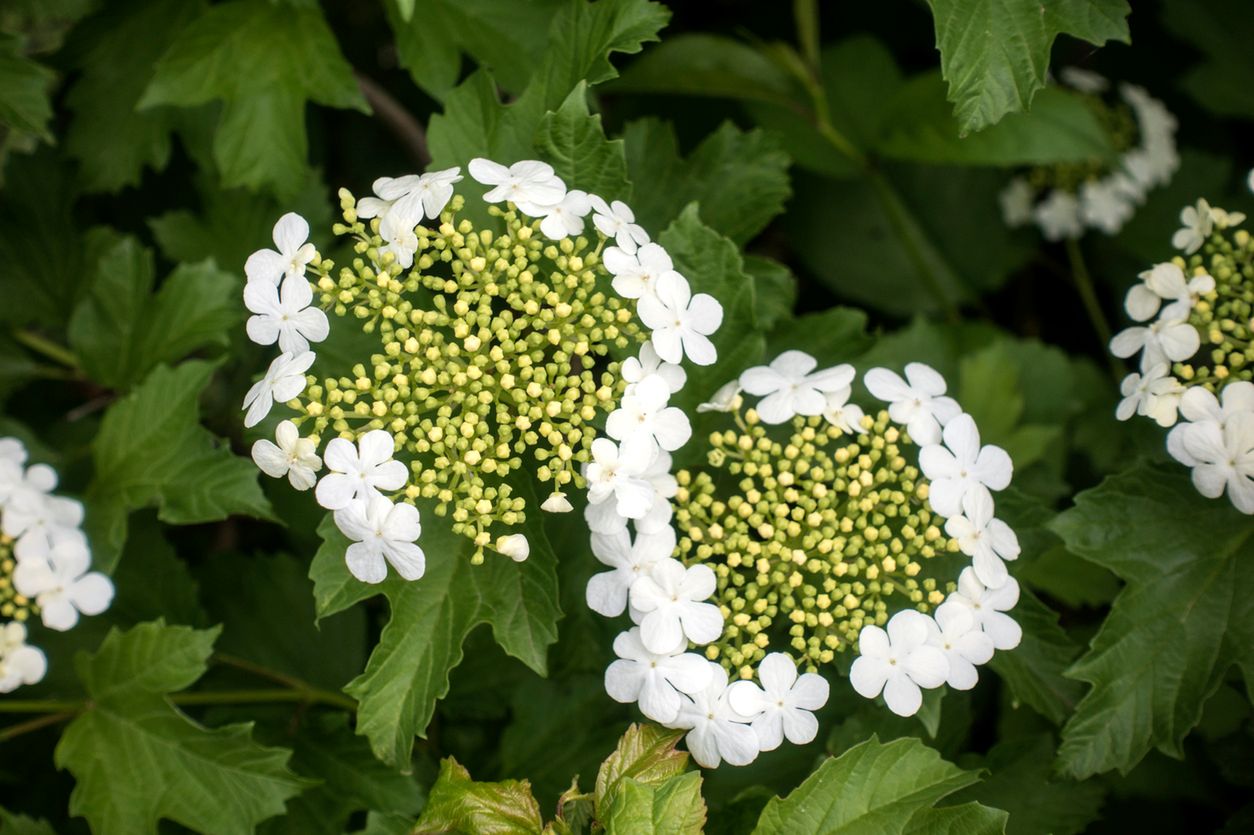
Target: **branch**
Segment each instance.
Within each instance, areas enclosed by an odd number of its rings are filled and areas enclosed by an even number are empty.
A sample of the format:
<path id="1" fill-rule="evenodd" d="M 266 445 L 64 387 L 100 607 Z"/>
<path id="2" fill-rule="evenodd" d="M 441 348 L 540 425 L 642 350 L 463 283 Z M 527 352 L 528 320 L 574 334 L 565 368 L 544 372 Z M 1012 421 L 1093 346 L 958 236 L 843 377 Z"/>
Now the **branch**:
<path id="1" fill-rule="evenodd" d="M 421 168 L 425 168 L 431 161 L 424 127 L 404 106 L 379 84 L 359 71 L 354 71 L 354 75 L 363 94 L 374 113 L 406 148 Z"/>

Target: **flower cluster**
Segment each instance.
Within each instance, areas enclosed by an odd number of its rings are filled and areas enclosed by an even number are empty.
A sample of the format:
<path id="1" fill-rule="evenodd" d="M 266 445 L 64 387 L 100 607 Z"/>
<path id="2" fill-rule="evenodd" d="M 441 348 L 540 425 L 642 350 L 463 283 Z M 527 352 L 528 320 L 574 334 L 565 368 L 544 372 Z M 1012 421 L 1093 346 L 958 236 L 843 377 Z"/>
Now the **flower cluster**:
<path id="1" fill-rule="evenodd" d="M 1003 449 L 981 444 L 974 421 L 948 396 L 944 379 L 925 364 L 910 364 L 905 379 L 884 368 L 868 371 L 863 383 L 884 405 L 870 413 L 850 401 L 857 372 L 848 364 L 820 370 L 813 356 L 789 350 L 767 366 L 749 369 L 699 408 L 728 414 L 729 428 L 710 434 L 706 468 L 672 474 L 664 449 L 642 470 L 625 458 L 611 462 L 611 483 L 590 498 L 588 513 L 594 554 L 612 570 L 593 576 L 587 587 L 588 605 L 607 617 L 628 613 L 635 625 L 617 638 L 605 688 L 618 701 L 635 702 L 649 719 L 688 731 L 689 748 L 699 763 L 711 768 L 723 760 L 740 765 L 787 740 L 802 745 L 818 733 L 812 712 L 826 703 L 828 682 L 816 672 L 847 648 L 860 651 L 852 684 L 869 699 L 883 692 L 890 709 L 907 716 L 918 710 L 922 687 L 973 687 L 977 665 L 1019 642 L 1018 626 L 1004 612 L 1017 603 L 1018 587 L 1003 563 L 1018 557 L 1020 547 L 1012 529 L 994 517 L 991 492 L 1007 487 L 1013 466 Z M 744 394 L 760 397 L 756 408 L 744 408 Z"/>
<path id="2" fill-rule="evenodd" d="M 381 582 L 390 564 L 404 579 L 417 579 L 425 568 L 417 501 L 427 501 L 473 544 L 476 564 L 489 549 L 521 562 L 531 547 L 518 528 L 528 513 L 514 476 L 528 457 L 549 494 L 540 507 L 549 512 L 570 511 L 566 490 L 585 487 L 585 467 L 594 492 L 612 478 L 620 448 L 625 459 L 621 483 L 691 434 L 684 415 L 666 402 L 683 382 L 682 358 L 709 365 L 716 357 L 709 336 L 721 323 L 722 309 L 711 296 L 693 293 L 663 248 L 651 241 L 626 204 L 568 188 L 547 163 L 526 160 L 507 166 L 477 158 L 468 165 L 469 176 L 485 187 L 486 210 L 463 214 L 467 199 L 453 188 L 463 179 L 459 168 L 376 181 L 365 199 L 340 190 L 343 219 L 333 230 L 352 241 L 355 258 L 339 267 L 307 244 L 308 226 L 290 214 L 274 228 L 277 251 L 263 250 L 249 259 L 245 302 L 256 315 L 249 321 L 249 336 L 283 351 L 245 400 L 251 427 L 278 401 L 296 413 L 278 426 L 275 441 L 258 441 L 253 456 L 264 472 L 310 490 L 353 543 L 346 556 L 351 573 L 365 582 Z M 316 358 L 308 345 L 328 336 L 327 314 L 359 320 L 361 331 L 379 338 L 378 350 L 336 377 L 308 374 Z M 629 516 L 646 497 L 620 489 Z M 492 224 L 482 225 L 465 214 L 488 215 Z M 612 440 L 595 437 L 601 419 Z"/>
<path id="3" fill-rule="evenodd" d="M 1171 241 L 1184 254 L 1144 272 L 1126 295 L 1125 311 L 1137 324 L 1115 335 L 1109 348 L 1117 358 L 1139 357 L 1139 370 L 1124 378 L 1116 417 L 1124 421 L 1136 414 L 1147 416 L 1169 431 L 1166 448 L 1174 458 L 1192 469 L 1193 482 L 1200 493 L 1214 499 L 1226 493 L 1235 507 L 1245 514 L 1254 513 L 1254 242 L 1247 231 L 1237 228 L 1244 220 L 1242 213 L 1226 212 L 1201 200 L 1181 212 L 1182 225 Z"/>
<path id="4" fill-rule="evenodd" d="M 1125 83 L 1119 85 L 1117 99 L 1112 96 L 1108 81 L 1099 75 L 1069 67 L 1060 73 L 1062 80 L 1084 99 L 1104 127 L 1119 158 L 1114 163 L 1100 159 L 1084 162 L 1039 166 L 1015 177 L 1003 191 L 1000 198 L 1004 220 L 1011 228 L 1035 224 L 1049 241 L 1080 237 L 1085 228 L 1094 228 L 1111 235 L 1116 234 L 1144 201 L 1148 191 L 1169 182 L 1180 164 L 1175 142 L 1176 119 L 1161 102 L 1151 97 L 1142 87 Z"/>
<path id="5" fill-rule="evenodd" d="M 80 614 L 95 615 L 107 609 L 113 597 L 113 584 L 104 574 L 89 571 L 91 560 L 89 544 L 82 530 L 83 508 L 80 502 L 53 494 L 58 482 L 56 471 L 44 464 L 27 465 L 28 451 L 17 438 L 0 438 L 0 693 L 10 692 L 19 686 L 39 682 L 46 672 L 47 662 L 42 650 L 27 644 L 27 623 L 36 616 L 46 628 L 66 632 L 77 624 Z"/>

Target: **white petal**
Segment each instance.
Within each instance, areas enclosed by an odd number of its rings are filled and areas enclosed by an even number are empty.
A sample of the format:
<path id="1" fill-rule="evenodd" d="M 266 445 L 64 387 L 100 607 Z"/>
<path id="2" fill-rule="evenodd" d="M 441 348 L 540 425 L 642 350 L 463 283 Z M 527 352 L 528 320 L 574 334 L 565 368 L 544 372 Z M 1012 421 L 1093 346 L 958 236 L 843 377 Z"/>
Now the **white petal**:
<path id="1" fill-rule="evenodd" d="M 921 690 L 906 674 L 898 674 L 889 679 L 884 687 L 883 694 L 885 702 L 891 711 L 900 716 L 906 717 L 914 715 L 921 708 L 922 697 Z"/>

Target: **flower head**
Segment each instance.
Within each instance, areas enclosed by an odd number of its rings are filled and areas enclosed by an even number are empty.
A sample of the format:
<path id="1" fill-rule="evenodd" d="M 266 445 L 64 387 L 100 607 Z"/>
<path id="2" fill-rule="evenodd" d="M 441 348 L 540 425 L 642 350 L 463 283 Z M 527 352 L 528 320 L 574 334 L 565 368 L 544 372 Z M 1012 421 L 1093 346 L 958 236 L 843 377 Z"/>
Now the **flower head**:
<path id="1" fill-rule="evenodd" d="M 796 665 L 788 655 L 781 653 L 771 653 L 763 659 L 757 670 L 761 686 L 748 681 L 735 682 L 729 686 L 729 700 L 733 710 L 744 716 L 753 717 L 752 726 L 758 737 L 760 750 L 765 752 L 776 749 L 785 737 L 794 744 L 803 745 L 815 740 L 819 725 L 812 712 L 826 705 L 829 694 L 829 685 L 825 678 L 813 673 L 798 675 Z"/>
<path id="2" fill-rule="evenodd" d="M 245 306 L 255 314 L 247 320 L 247 333 L 256 344 L 269 345 L 278 342 L 281 351 L 298 354 L 307 350 L 310 342 L 322 342 L 329 333 L 329 325 L 325 312 L 315 307 L 311 307 L 313 296 L 310 284 L 302 274 L 285 277 L 280 285 L 265 280 L 251 281 L 244 287 Z"/>
<path id="3" fill-rule="evenodd" d="M 408 471 L 404 464 L 392 458 L 395 449 L 393 435 L 383 430 L 373 430 L 362 436 L 356 444 L 342 438 L 333 439 L 326 447 L 325 462 L 329 472 L 319 481 L 316 490 L 316 497 L 320 505 L 330 510 L 339 510 L 346 507 L 354 500 L 363 500 L 379 495 L 383 491 L 395 491 L 403 487 L 408 477 Z"/>
<path id="4" fill-rule="evenodd" d="M 858 639 L 859 654 L 850 671 L 850 681 L 855 690 L 867 699 L 882 695 L 889 709 L 901 716 L 914 715 L 922 705 L 921 688 L 937 688 L 949 678 L 949 666 L 944 652 L 928 643 L 930 618 L 913 610 L 902 610 L 889 619 L 886 631 L 875 625 L 865 626 Z"/>
<path id="5" fill-rule="evenodd" d="M 715 592 L 716 582 L 713 571 L 706 565 L 685 566 L 676 560 L 664 559 L 654 564 L 647 576 L 641 577 L 630 587 L 630 605 L 643 616 L 640 626 L 643 643 L 653 651 L 668 652 L 687 640 L 702 644 L 712 641 L 722 632 L 723 618 L 717 606 L 704 602 Z"/>
<path id="6" fill-rule="evenodd" d="M 669 653 L 656 653 L 649 650 L 641 640 L 639 628 L 633 628 L 616 636 L 613 647 L 618 659 L 609 665 L 605 674 L 606 692 L 617 701 L 624 703 L 638 703 L 645 716 L 660 723 L 673 723 L 678 718 L 683 700 L 679 693 L 698 694 L 708 687 L 713 677 L 713 666 L 699 655 L 680 651 Z"/>
<path id="7" fill-rule="evenodd" d="M 414 506 L 404 503 L 394 504 L 380 495 L 373 495 L 368 498 L 354 499 L 345 507 L 335 511 L 335 521 L 342 533 L 353 541 L 346 551 L 346 563 L 352 575 L 362 582 L 374 584 L 382 582 L 387 577 L 387 563 L 391 565 L 404 580 L 417 580 L 425 572 L 425 555 L 416 542 L 421 532 L 419 512 Z"/>
<path id="8" fill-rule="evenodd" d="M 316 453 L 316 445 L 313 440 L 300 437 L 298 428 L 290 421 L 281 421 L 276 428 L 276 442 L 259 438 L 252 447 L 253 460 L 263 472 L 275 479 L 287 476 L 293 488 L 303 491 L 312 488 L 316 481 L 316 473 L 322 468 L 322 460 Z"/>
<path id="9" fill-rule="evenodd" d="M 685 356 L 698 365 L 712 365 L 717 357 L 717 352 L 708 337 L 718 329 L 722 322 L 723 308 L 713 297 L 703 293 L 692 296 L 688 282 L 679 273 L 672 271 L 662 275 L 657 281 L 654 296 L 645 296 L 640 299 L 637 310 L 642 322 L 652 330 L 652 343 L 658 355 L 666 362 L 679 363 Z"/>
<path id="10" fill-rule="evenodd" d="M 954 516 L 961 512 L 965 498 L 970 491 L 984 488 L 995 491 L 1002 490 L 1010 483 L 1013 467 L 1008 454 L 1000 447 L 993 445 L 981 445 L 978 429 L 970 415 L 961 414 L 947 423 L 943 431 L 943 443 L 924 447 L 920 454 L 920 469 L 932 481 L 928 499 L 939 514 L 946 516 Z"/>

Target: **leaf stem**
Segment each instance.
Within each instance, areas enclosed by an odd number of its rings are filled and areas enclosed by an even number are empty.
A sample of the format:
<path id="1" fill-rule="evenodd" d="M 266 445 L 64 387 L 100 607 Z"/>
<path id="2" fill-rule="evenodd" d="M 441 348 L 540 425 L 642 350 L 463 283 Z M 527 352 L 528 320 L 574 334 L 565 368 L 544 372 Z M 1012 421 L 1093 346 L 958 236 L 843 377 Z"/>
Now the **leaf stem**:
<path id="1" fill-rule="evenodd" d="M 75 354 L 67 348 L 29 329 L 19 329 L 12 332 L 13 337 L 18 342 L 31 350 L 68 368 L 77 373 L 81 373 L 81 367 Z"/>
<path id="2" fill-rule="evenodd" d="M 39 730 L 71 719 L 76 715 L 77 711 L 64 711 L 57 713 L 51 713 L 6 727 L 0 731 L 0 744 L 19 736 Z"/>
<path id="3" fill-rule="evenodd" d="M 1070 265 L 1072 278 L 1088 317 L 1099 337 L 1110 368 L 1116 379 L 1123 378 L 1123 371 L 1107 350 L 1112 338 L 1112 329 L 1101 306 L 1078 239 L 1067 237 L 1065 245 Z"/>
<path id="4" fill-rule="evenodd" d="M 302 679 L 229 654 L 215 653 L 212 659 L 218 663 L 235 668 L 272 681 L 291 689 L 314 697 L 308 700 L 339 707 L 350 712 L 357 711 L 357 703 L 349 697 L 330 691 L 319 688 Z"/>
<path id="5" fill-rule="evenodd" d="M 427 144 L 426 132 L 421 123 L 396 99 L 380 84 L 356 69 L 353 74 L 363 95 L 374 113 L 391 131 L 409 151 L 414 160 L 423 168 L 432 161 Z"/>

